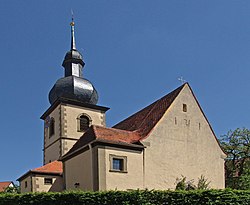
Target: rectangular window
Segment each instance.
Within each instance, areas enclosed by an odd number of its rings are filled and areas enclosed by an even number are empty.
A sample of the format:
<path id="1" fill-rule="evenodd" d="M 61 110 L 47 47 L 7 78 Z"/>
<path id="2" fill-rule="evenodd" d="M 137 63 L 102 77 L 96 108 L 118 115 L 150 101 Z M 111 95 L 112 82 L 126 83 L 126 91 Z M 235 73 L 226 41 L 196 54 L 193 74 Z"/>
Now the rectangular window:
<path id="1" fill-rule="evenodd" d="M 53 180 L 52 178 L 44 178 L 44 184 L 48 184 L 46 185 L 51 184 L 52 184 Z"/>
<path id="2" fill-rule="evenodd" d="M 110 155 L 110 171 L 117 172 L 121 172 L 126 173 L 127 171 L 127 158 L 126 156 L 122 156 Z"/>
<path id="3" fill-rule="evenodd" d="M 25 188 L 27 188 L 27 181 L 25 181 Z"/>
<path id="4" fill-rule="evenodd" d="M 123 171 L 123 165 L 124 163 L 123 159 L 121 159 L 113 158 L 113 170 L 122 171 Z"/>
<path id="5" fill-rule="evenodd" d="M 187 104 L 183 104 L 183 112 L 187 112 Z"/>

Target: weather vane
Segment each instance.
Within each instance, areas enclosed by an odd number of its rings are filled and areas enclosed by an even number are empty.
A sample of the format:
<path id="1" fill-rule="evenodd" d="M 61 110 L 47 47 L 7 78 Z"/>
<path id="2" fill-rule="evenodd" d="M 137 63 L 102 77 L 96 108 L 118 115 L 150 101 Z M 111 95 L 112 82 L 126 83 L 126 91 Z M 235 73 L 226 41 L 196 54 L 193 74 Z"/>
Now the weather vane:
<path id="1" fill-rule="evenodd" d="M 183 84 L 187 81 L 185 80 L 184 80 L 182 76 L 177 79 Z"/>
<path id="2" fill-rule="evenodd" d="M 72 22 L 69 24 L 72 26 L 74 26 L 74 14 L 72 8 L 71 10 Z"/>

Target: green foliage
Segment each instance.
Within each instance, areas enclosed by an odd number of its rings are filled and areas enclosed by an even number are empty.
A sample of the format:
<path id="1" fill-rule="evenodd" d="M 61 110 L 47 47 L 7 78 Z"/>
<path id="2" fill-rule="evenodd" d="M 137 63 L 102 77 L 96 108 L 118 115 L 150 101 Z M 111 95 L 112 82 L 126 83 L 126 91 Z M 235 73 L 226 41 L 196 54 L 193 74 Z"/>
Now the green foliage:
<path id="1" fill-rule="evenodd" d="M 182 176 L 181 178 L 177 178 L 176 181 L 176 188 L 174 189 L 179 190 L 187 190 L 185 191 L 194 190 L 205 190 L 209 189 L 209 186 L 210 182 L 208 182 L 208 178 L 207 180 L 204 175 L 200 175 L 202 176 L 199 178 L 198 177 L 198 182 L 197 187 L 194 183 L 194 180 L 187 181 L 186 178 L 187 177 Z"/>
<path id="2" fill-rule="evenodd" d="M 173 191 L 137 190 L 135 191 L 119 191 L 97 192 L 79 192 L 47 193 L 36 193 L 16 194 L 8 193 L 0 194 L 0 205 L 69 205 L 136 205 L 162 205 L 166 204 L 177 205 L 199 205 L 203 204 L 216 205 L 248 205 L 250 202 L 250 191 L 224 190 L 209 190 L 179 191 Z"/>
<path id="3" fill-rule="evenodd" d="M 205 190 L 209 189 L 210 180 L 208 183 L 208 179 L 206 179 L 204 175 L 201 175 L 200 179 L 199 177 L 198 180 L 197 189 L 201 190 Z"/>
<path id="4" fill-rule="evenodd" d="M 7 187 L 4 192 L 7 193 L 20 193 L 20 186 L 16 185 L 13 186 L 15 187 Z"/>
<path id="5" fill-rule="evenodd" d="M 227 159 L 225 164 L 226 180 L 226 187 L 232 188 L 235 189 L 250 189 L 250 130 L 246 128 L 237 128 L 236 130 L 232 131 L 230 130 L 227 134 L 222 136 L 220 140 L 220 143 L 222 147 L 227 154 Z"/>
<path id="6" fill-rule="evenodd" d="M 176 188 L 174 189 L 179 190 L 186 190 L 187 186 L 186 177 L 182 176 L 181 178 L 177 178 L 176 181 L 177 181 L 176 184 Z"/>

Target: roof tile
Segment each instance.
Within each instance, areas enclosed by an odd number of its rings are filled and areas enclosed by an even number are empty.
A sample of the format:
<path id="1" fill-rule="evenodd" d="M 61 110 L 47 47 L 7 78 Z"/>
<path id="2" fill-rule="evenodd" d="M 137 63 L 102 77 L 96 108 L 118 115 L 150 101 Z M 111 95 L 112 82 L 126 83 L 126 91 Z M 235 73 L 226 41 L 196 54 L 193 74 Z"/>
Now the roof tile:
<path id="1" fill-rule="evenodd" d="M 9 185 L 13 182 L 9 181 L 5 181 L 7 182 L 0 182 L 0 192 L 4 192 L 7 187 L 9 187 Z"/>
<path id="2" fill-rule="evenodd" d="M 114 126 L 113 127 L 113 128 L 130 131 L 136 131 L 140 134 L 142 138 L 146 137 L 162 117 L 166 111 L 180 92 L 184 86 L 186 84 L 184 84 L 173 91 L 141 110 L 124 120 Z"/>
<path id="3" fill-rule="evenodd" d="M 32 172 L 36 172 L 51 173 L 61 173 L 63 172 L 62 163 L 63 162 L 58 161 L 55 161 L 51 162 L 43 166 L 36 168 L 30 171 Z"/>

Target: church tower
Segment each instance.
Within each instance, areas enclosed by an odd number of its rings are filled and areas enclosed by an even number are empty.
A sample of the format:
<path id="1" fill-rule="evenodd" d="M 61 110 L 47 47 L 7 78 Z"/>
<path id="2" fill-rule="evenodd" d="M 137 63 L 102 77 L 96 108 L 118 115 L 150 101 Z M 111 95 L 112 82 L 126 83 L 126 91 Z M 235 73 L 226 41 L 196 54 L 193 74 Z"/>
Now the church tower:
<path id="1" fill-rule="evenodd" d="M 52 88 L 49 93 L 49 101 L 51 105 L 41 117 L 44 122 L 44 146 L 43 150 L 44 156 L 43 160 L 45 164 L 57 160 L 69 151 L 69 150 L 91 125 L 95 125 L 106 126 L 105 117 L 105 112 L 110 108 L 96 105 L 98 101 L 98 94 L 92 83 L 86 79 L 82 77 L 82 71 L 85 65 L 81 53 L 76 49 L 75 34 L 75 24 L 73 18 L 70 24 L 71 28 L 71 49 L 66 54 L 62 65 L 65 70 L 63 78 L 58 79 Z"/>

